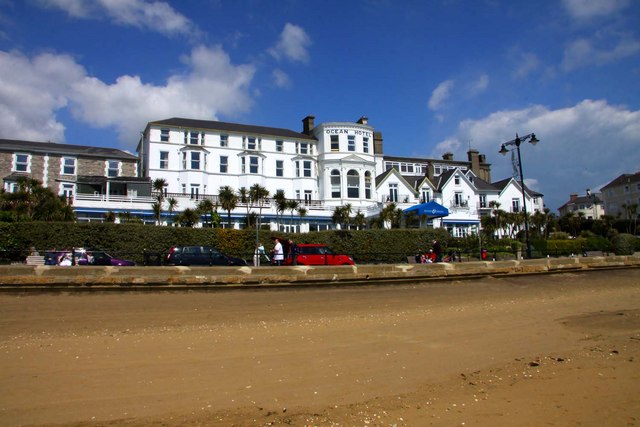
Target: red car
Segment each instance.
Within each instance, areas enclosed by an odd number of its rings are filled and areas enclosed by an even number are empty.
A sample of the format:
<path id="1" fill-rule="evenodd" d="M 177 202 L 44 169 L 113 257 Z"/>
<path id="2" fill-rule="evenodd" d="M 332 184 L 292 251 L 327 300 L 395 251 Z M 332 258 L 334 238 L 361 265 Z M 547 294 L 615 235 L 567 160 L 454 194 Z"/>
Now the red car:
<path id="1" fill-rule="evenodd" d="M 327 245 L 321 244 L 298 244 L 297 265 L 355 265 L 353 258 L 349 255 L 339 254 L 335 254 Z M 283 264 L 288 265 L 292 264 L 292 257 L 286 257 Z"/>

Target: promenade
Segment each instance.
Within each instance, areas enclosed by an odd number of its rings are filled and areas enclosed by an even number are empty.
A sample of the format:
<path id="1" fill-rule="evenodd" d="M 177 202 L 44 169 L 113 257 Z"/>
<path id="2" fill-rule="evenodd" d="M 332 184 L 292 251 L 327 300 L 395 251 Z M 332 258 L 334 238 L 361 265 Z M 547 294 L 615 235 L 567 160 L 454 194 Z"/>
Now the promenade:
<path id="1" fill-rule="evenodd" d="M 640 253 L 633 256 L 608 256 L 551 258 L 519 260 L 462 262 L 427 264 L 390 264 L 338 266 L 191 267 L 172 266 L 160 267 L 148 266 L 144 267 L 80 266 L 69 267 L 53 266 L 10 265 L 0 266 L 0 291 L 31 291 L 54 290 L 79 291 L 110 290 L 190 290 L 207 289 L 212 290 L 231 287 L 256 288 L 287 286 L 336 286 L 359 285 L 371 283 L 413 283 L 423 281 L 450 279 L 464 279 L 487 276 L 505 276 L 523 274 L 545 274 L 563 272 L 640 267 Z"/>

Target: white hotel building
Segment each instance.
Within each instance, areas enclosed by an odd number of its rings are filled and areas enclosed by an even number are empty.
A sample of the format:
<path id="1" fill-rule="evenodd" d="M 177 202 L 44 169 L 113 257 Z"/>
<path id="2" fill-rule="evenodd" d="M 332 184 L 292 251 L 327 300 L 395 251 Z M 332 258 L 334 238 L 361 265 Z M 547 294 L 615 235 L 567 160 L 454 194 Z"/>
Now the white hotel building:
<path id="1" fill-rule="evenodd" d="M 352 215 L 360 211 L 367 219 L 377 216 L 386 205 L 393 202 L 400 210 L 425 201 L 435 201 L 450 209 L 447 217 L 431 221 L 429 225 L 446 227 L 456 237 L 478 231 L 481 215 L 490 214 L 489 202 L 501 200 L 502 209 L 519 210 L 520 204 L 513 195 L 520 185 L 513 179 L 501 188 L 490 185 L 490 166 L 475 149 L 468 152 L 469 161 L 455 161 L 450 153 L 445 154 L 441 160 L 384 156 L 382 136 L 362 117 L 356 122 L 328 122 L 315 125 L 313 115 L 303 118 L 302 132 L 276 128 L 211 121 L 175 118 L 148 123 L 138 147 L 142 175 L 154 180 L 160 177 L 167 182 L 166 195 L 179 200 L 177 211 L 195 207 L 201 198 L 210 198 L 215 204 L 220 187 L 228 186 L 236 190 L 258 184 L 268 189 L 272 197 L 281 189 L 287 198 L 297 200 L 308 212 L 302 217 L 293 213 L 278 225 L 274 203 L 261 211 L 263 221 L 287 231 L 305 231 L 335 228 L 331 218 L 336 207 L 348 204 L 352 206 Z M 232 213 L 232 227 L 243 227 L 247 213 L 246 205 L 239 205 Z M 527 192 L 529 213 L 543 208 L 542 195 Z"/>

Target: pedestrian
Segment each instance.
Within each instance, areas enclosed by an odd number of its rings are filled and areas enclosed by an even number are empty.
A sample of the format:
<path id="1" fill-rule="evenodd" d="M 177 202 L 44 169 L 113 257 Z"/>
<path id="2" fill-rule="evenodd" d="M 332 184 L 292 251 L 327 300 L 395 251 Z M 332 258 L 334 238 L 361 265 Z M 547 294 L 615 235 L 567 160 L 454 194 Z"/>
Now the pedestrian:
<path id="1" fill-rule="evenodd" d="M 274 240 L 275 242 L 273 250 L 273 261 L 275 265 L 281 266 L 284 259 L 284 254 L 282 245 L 277 237 Z"/>
<path id="2" fill-rule="evenodd" d="M 443 250 L 441 245 L 439 241 L 435 240 L 433 240 L 433 245 L 432 249 L 435 254 L 435 262 L 442 262 L 442 252 Z"/>
<path id="3" fill-rule="evenodd" d="M 292 239 L 288 239 L 288 257 L 291 261 L 291 265 L 297 265 L 297 258 L 299 251 L 299 249 Z"/>

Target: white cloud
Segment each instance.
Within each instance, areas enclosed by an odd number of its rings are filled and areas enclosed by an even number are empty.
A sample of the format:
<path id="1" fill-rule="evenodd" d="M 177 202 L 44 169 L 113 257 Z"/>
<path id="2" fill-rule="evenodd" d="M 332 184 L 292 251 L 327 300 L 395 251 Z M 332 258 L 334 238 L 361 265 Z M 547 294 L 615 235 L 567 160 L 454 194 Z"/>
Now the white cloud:
<path id="1" fill-rule="evenodd" d="M 454 86 L 454 80 L 447 80 L 442 82 L 434 89 L 428 102 L 428 106 L 430 110 L 435 111 L 441 108 L 443 104 L 449 97 L 450 93 Z"/>
<path id="2" fill-rule="evenodd" d="M 582 192 L 587 188 L 596 188 L 603 183 L 609 182 L 621 174 L 638 172 L 640 162 L 640 111 L 633 111 L 621 106 L 610 105 L 604 100 L 585 100 L 573 106 L 552 111 L 539 105 L 520 110 L 499 111 L 479 120 L 466 120 L 460 123 L 457 133 L 438 144 L 432 155 L 436 158 L 446 151 L 453 152 L 458 159 L 466 159 L 467 142 L 472 140 L 472 146 L 487 156 L 487 161 L 492 164 L 492 179 L 496 181 L 512 175 L 511 161 L 499 155 L 500 144 L 514 138 L 517 131 L 521 136 L 534 131 L 541 142 L 534 147 L 527 144 L 521 147 L 525 180 L 532 188 L 544 194 L 546 205 L 554 211 L 568 200 L 569 193 Z"/>
<path id="3" fill-rule="evenodd" d="M 74 117 L 94 127 L 116 129 L 120 141 L 133 149 L 140 130 L 151 120 L 180 116 L 204 119 L 216 119 L 218 114 L 232 114 L 248 110 L 253 102 L 249 93 L 251 82 L 256 69 L 250 65 L 234 65 L 227 54 L 219 47 L 197 46 L 183 61 L 189 69 L 187 73 L 170 77 L 165 85 L 144 84 L 138 76 L 121 76 L 112 84 L 108 84 L 88 75 L 83 67 L 66 55 L 40 55 L 30 59 L 18 53 L 0 52 L 0 73 L 3 77 L 3 84 L 0 90 L 0 110 L 4 113 L 0 117 L 0 136 L 7 138 L 64 141 L 64 127 L 55 117 L 56 112 L 70 107 Z"/>
<path id="4" fill-rule="evenodd" d="M 594 65 L 600 66 L 627 57 L 632 56 L 640 52 L 640 41 L 626 37 L 618 41 L 612 46 L 604 46 L 605 43 L 601 43 L 601 46 L 596 46 L 594 41 L 583 38 L 575 40 L 568 44 L 565 49 L 561 66 L 564 71 L 569 71 L 579 68 Z"/>
<path id="5" fill-rule="evenodd" d="M 537 55 L 529 52 L 524 52 L 520 54 L 513 73 L 513 77 L 518 80 L 524 79 L 531 73 L 540 67 L 540 61 Z"/>
<path id="6" fill-rule="evenodd" d="M 625 8 L 630 4 L 630 0 L 563 0 L 562 2 L 566 10 L 573 19 L 580 20 L 589 20 L 593 18 L 607 16 L 615 13 Z"/>
<path id="7" fill-rule="evenodd" d="M 304 30 L 304 29 L 296 25 L 287 22 L 280 36 L 278 43 L 273 48 L 269 49 L 269 53 L 278 60 L 284 58 L 294 62 L 309 63 L 309 55 L 308 48 L 311 44 L 311 40 Z"/>
<path id="8" fill-rule="evenodd" d="M 143 0 L 39 0 L 39 3 L 47 7 L 57 8 L 66 12 L 72 17 L 84 19 L 91 19 L 105 15 L 118 24 L 156 31 L 167 35 L 180 34 L 196 34 L 195 25 L 183 15 L 177 12 L 167 2 L 155 1 L 150 2 Z"/>
<path id="9" fill-rule="evenodd" d="M 287 88 L 291 86 L 291 82 L 289 77 L 285 72 L 280 69 L 275 69 L 272 73 L 272 75 L 274 82 L 277 87 L 283 88 Z"/>
<path id="10" fill-rule="evenodd" d="M 75 63 L 74 59 L 66 55 L 43 54 L 31 59 L 17 52 L 0 52 L 0 73 L 2 80 L 0 87 L 0 134 L 6 138 L 43 141 L 50 140 L 59 142 L 64 140 L 64 125 L 56 119 L 55 112 L 68 105 L 68 95 L 73 84 L 84 77 L 85 73 L 84 69 Z"/>
<path id="11" fill-rule="evenodd" d="M 470 94 L 473 96 L 477 95 L 485 91 L 488 87 L 489 83 L 489 79 L 488 75 L 484 74 L 483 74 L 475 81 L 470 84 L 469 89 Z"/>

